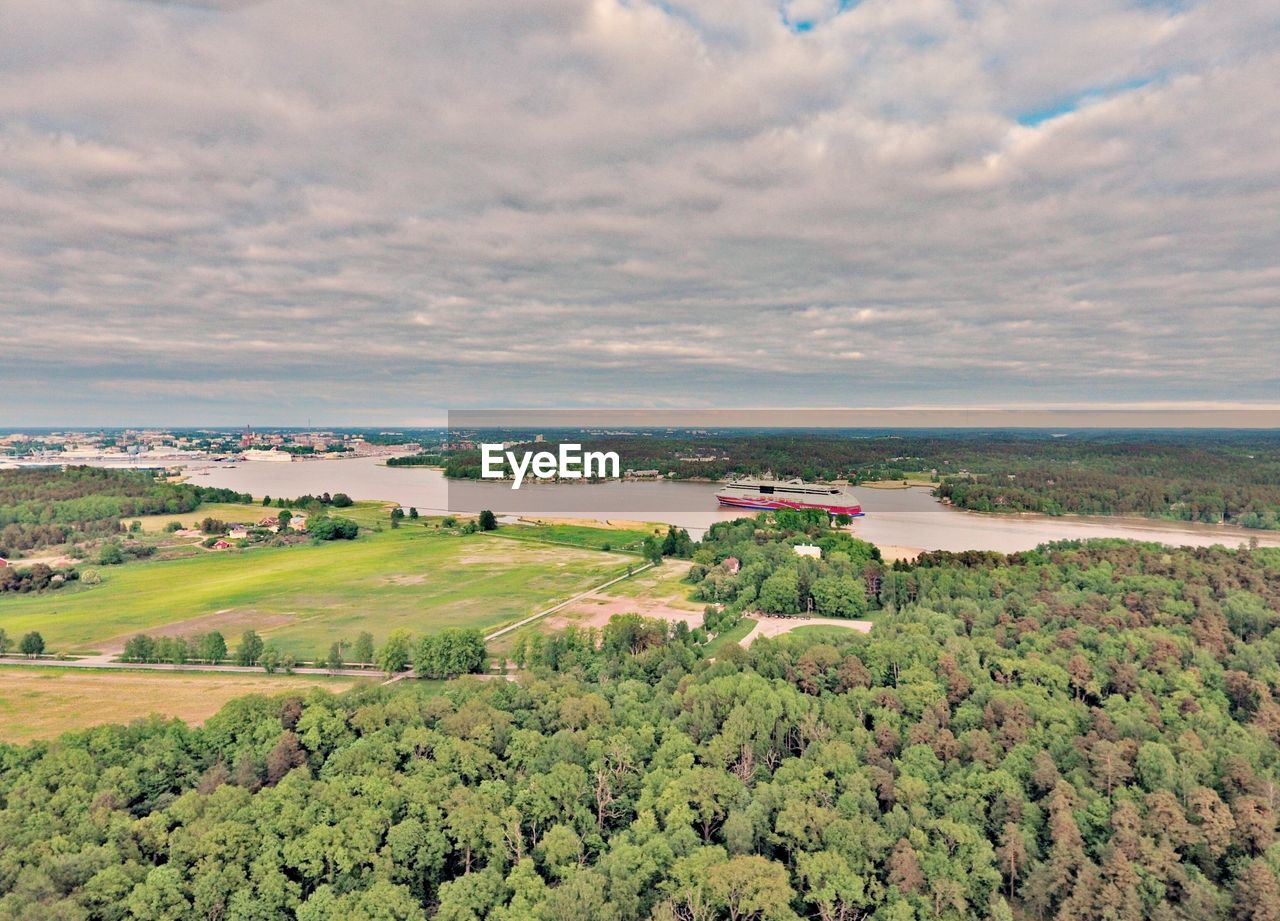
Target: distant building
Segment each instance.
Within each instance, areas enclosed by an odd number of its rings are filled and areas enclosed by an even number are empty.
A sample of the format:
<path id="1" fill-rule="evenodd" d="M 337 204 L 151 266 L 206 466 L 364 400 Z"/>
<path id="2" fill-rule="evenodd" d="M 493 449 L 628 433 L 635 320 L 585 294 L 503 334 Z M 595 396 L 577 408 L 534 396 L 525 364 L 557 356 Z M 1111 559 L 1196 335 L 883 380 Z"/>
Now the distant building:
<path id="1" fill-rule="evenodd" d="M 815 545 L 800 544 L 793 547 L 795 553 L 800 556 L 814 558 L 821 558 L 821 548 Z"/>
<path id="2" fill-rule="evenodd" d="M 244 525 L 234 525 L 229 528 L 228 537 L 232 539 L 244 539 L 248 537 L 248 527 Z"/>
<path id="3" fill-rule="evenodd" d="M 219 539 L 212 545 L 212 549 L 217 550 L 223 550 L 230 549 L 233 545 L 227 540 L 223 539 Z"/>
<path id="4" fill-rule="evenodd" d="M 735 557 L 728 557 L 722 562 L 722 566 L 726 572 L 732 575 L 736 575 L 739 571 L 741 566 L 739 559 Z"/>

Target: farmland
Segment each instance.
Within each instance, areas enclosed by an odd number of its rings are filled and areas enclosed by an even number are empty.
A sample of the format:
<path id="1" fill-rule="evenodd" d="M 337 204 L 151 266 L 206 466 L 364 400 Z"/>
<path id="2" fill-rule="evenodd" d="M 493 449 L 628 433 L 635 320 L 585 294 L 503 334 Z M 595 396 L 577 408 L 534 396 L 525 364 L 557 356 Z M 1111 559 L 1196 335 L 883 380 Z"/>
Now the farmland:
<path id="1" fill-rule="evenodd" d="M 12 637 L 37 629 L 54 652 L 111 651 L 136 632 L 188 635 L 217 629 L 233 640 L 244 630 L 255 629 L 284 652 L 311 659 L 335 640 L 351 638 L 366 629 L 380 642 L 395 628 L 420 633 L 458 626 L 492 628 L 528 614 L 622 572 L 636 561 L 634 556 L 527 541 L 514 541 L 490 534 L 456 534 L 424 521 L 378 531 L 367 529 L 357 541 L 208 553 L 183 559 L 138 562 L 100 569 L 101 585 L 76 584 L 54 593 L 0 599 L 0 626 Z M 367 523 L 371 512 L 357 509 Z"/>
<path id="2" fill-rule="evenodd" d="M 256 693 L 274 694 L 302 693 L 318 686 L 336 693 L 356 685 L 361 679 L 264 675 L 87 670 L 19 666 L 0 668 L 0 742 L 23 743 L 105 723 L 124 723 L 154 715 L 179 718 L 191 724 L 199 724 L 230 699 Z"/>

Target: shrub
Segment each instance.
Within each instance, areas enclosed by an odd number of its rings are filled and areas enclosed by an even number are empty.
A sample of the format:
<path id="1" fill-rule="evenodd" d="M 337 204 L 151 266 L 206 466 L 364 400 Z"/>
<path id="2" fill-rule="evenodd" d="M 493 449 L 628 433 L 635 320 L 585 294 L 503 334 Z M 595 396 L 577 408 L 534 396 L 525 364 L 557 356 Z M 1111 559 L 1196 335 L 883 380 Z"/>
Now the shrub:
<path id="1" fill-rule="evenodd" d="M 307 528 L 309 534 L 316 540 L 320 541 L 343 540 L 351 540 L 357 538 L 359 531 L 359 526 L 355 521 L 342 517 L 323 517 L 310 519 Z"/>
<path id="2" fill-rule="evenodd" d="M 108 543 L 103 545 L 99 553 L 98 561 L 100 565 L 118 565 L 125 562 L 125 555 L 120 545 L 113 543 Z"/>

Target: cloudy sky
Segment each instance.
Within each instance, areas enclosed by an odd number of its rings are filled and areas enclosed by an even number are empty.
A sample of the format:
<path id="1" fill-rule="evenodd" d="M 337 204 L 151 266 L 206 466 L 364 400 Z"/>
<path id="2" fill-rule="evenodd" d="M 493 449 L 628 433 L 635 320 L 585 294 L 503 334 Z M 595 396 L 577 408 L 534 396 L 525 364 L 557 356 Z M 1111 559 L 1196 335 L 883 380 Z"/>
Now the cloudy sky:
<path id="1" fill-rule="evenodd" d="M 404 423 L 436 421 L 444 409 L 489 406 L 968 406 L 1280 403 L 1280 13 L 1274 0 L 698 0 L 206 0 L 4 0 L 0 5 L 0 425 L 158 423 Z"/>

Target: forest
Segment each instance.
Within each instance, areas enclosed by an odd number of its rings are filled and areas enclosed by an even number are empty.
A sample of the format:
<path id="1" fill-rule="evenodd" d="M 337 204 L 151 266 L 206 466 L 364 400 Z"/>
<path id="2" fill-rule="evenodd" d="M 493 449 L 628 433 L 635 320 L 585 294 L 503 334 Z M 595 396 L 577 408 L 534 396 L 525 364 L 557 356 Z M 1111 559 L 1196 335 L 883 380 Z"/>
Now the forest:
<path id="1" fill-rule="evenodd" d="M 713 525 L 692 555 L 694 563 L 686 579 L 695 585 L 693 598 L 724 607 L 730 615 L 752 610 L 778 615 L 808 614 L 826 617 L 858 617 L 877 604 L 877 594 L 883 569 L 879 549 L 829 525 L 827 515 L 819 510 L 785 510 Z M 797 556 L 793 547 L 805 543 L 821 548 L 821 558 Z"/>
<path id="2" fill-rule="evenodd" d="M 519 682 L 467 680 L 235 700 L 198 730 L 170 720 L 98 728 L 26 747 L 0 746 L 0 918 L 113 919 L 415 919 L 729 921 L 988 919 L 1255 921 L 1279 918 L 1280 693 L 1280 550 L 1191 549 L 1102 541 L 1048 545 L 1019 555 L 935 553 L 885 571 L 873 633 L 823 642 L 796 636 L 725 648 L 710 662 L 687 631 L 630 615 L 598 631 L 566 630 Z"/>
<path id="3" fill-rule="evenodd" d="M 654 432 L 635 436 L 560 436 L 596 450 L 617 450 L 625 468 L 653 470 L 674 478 L 720 479 L 745 475 L 797 476 L 806 480 L 897 481 L 916 475 L 937 483 L 937 494 L 958 506 L 979 511 L 1027 511 L 1047 514 L 1124 515 L 1229 524 L 1271 530 L 1280 529 L 1280 435 L 1274 432 L 1128 431 L 1055 433 L 1027 431 L 850 432 L 733 432 L 695 437 Z M 446 459 L 446 476 L 466 478 L 479 476 L 479 453 L 459 452 Z M 550 440 L 537 447 L 555 450 Z"/>
<path id="4" fill-rule="evenodd" d="M 79 466 L 60 468 L 41 467 L 0 470 L 0 557 L 18 556 L 27 551 L 83 539 L 107 537 L 121 532 L 120 518 L 154 514 L 180 514 L 194 510 L 203 502 L 251 502 L 253 497 L 233 491 L 163 481 L 150 472 Z"/>

